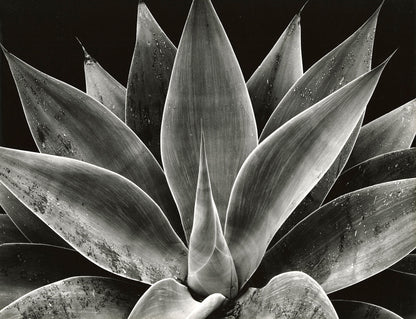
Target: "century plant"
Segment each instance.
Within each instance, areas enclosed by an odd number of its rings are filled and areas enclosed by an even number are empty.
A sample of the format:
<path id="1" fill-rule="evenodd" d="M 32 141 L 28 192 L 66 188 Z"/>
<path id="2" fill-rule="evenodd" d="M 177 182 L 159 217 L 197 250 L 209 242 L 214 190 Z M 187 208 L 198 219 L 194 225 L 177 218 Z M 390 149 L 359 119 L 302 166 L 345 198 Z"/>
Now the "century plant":
<path id="1" fill-rule="evenodd" d="M 40 153 L 1 148 L 0 158 L 1 204 L 7 214 L 0 216 L 4 244 L 0 248 L 0 318 L 339 318 L 328 294 L 364 280 L 388 268 L 403 258 L 412 261 L 415 255 L 406 256 L 416 248 L 416 152 L 411 146 L 416 130 L 416 100 L 412 101 L 362 127 L 364 112 L 388 59 L 371 70 L 372 49 L 379 8 L 358 30 L 303 73 L 300 38 L 300 13 L 295 16 L 260 66 L 246 83 L 223 27 L 209 0 L 193 0 L 177 50 L 143 3 L 138 3 L 137 38 L 126 89 L 105 71 L 85 50 L 86 93 L 37 70 L 3 49 L 16 84 L 30 130 Z M 335 306 L 343 318 L 373 317 L 400 318 L 395 314 L 378 306 L 359 302 L 335 301 Z M 335 183 L 348 192 L 323 204 Z"/>

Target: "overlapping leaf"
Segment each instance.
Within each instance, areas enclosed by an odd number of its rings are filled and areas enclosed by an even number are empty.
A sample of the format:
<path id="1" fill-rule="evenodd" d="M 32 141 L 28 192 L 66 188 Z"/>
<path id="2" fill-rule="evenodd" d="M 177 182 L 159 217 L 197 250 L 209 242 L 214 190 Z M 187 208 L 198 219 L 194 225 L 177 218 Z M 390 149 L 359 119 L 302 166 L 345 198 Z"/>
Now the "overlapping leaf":
<path id="1" fill-rule="evenodd" d="M 25 242 L 29 241 L 27 239 L 19 230 L 6 214 L 0 214 L 0 245 L 6 243 Z"/>
<path id="2" fill-rule="evenodd" d="M 347 194 L 334 200 L 321 208 L 300 223 L 274 246 L 266 255 L 258 272 L 260 282 L 264 282 L 276 274 L 290 270 L 298 270 L 307 273 L 320 283 L 326 292 L 332 292 L 349 286 L 367 278 L 387 268 L 405 256 L 416 247 L 416 179 L 407 179 L 380 184 Z"/>
<path id="3" fill-rule="evenodd" d="M 197 182 L 201 124 L 204 129 L 207 153 L 208 165 L 210 167 L 213 196 L 217 206 L 221 222 L 224 223 L 227 203 L 233 182 L 244 160 L 257 144 L 257 130 L 250 100 L 243 77 L 234 53 L 216 12 L 209 0 L 195 0 L 192 4 L 178 49 L 166 101 L 162 124 L 161 139 L 162 161 L 172 191 L 179 209 L 187 238 L 191 232 L 196 186 Z"/>
<path id="4" fill-rule="evenodd" d="M 234 260 L 237 271 L 240 287 L 251 276 L 259 264 L 272 237 L 288 216 L 316 184 L 331 165 L 341 151 L 362 115 L 380 76 L 385 64 L 384 64 L 340 89 L 293 119 L 274 133 L 257 147 L 244 164 L 237 178 L 233 188 L 228 209 L 225 231 L 225 236 Z"/>
<path id="5" fill-rule="evenodd" d="M 20 200 L 60 236 L 87 258 L 103 268 L 121 276 L 145 282 L 152 283 L 166 277 L 186 278 L 187 268 L 187 250 L 180 239 L 174 232 L 160 209 L 150 197 L 130 181 L 115 173 L 96 166 L 72 159 L 23 151 L 1 148 L 0 157 L 0 181 Z"/>
<path id="6" fill-rule="evenodd" d="M 363 302 L 346 300 L 335 300 L 331 302 L 334 306 L 340 319 L 402 319 L 401 317 L 391 311 L 379 306 Z"/>

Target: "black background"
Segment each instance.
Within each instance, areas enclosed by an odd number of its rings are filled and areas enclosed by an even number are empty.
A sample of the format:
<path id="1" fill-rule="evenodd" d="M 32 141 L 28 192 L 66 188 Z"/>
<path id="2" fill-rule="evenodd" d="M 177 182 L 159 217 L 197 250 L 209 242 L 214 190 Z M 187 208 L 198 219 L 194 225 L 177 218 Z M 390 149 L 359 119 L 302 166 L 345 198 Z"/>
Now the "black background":
<path id="1" fill-rule="evenodd" d="M 1 41 L 7 49 L 33 66 L 80 89 L 84 90 L 83 54 L 74 36 L 81 39 L 89 52 L 116 78 L 125 85 L 134 44 L 137 0 L 0 0 L 0 31 Z M 398 47 L 398 51 L 386 68 L 368 108 L 365 121 L 371 120 L 416 97 L 416 20 L 414 0 L 388 0 L 384 5 L 379 18 L 374 51 L 373 65 L 379 64 Z M 304 0 L 212 0 L 235 50 L 246 79 L 250 76 L 271 48 L 291 19 L 304 4 Z M 353 32 L 367 19 L 380 4 L 380 0 L 310 0 L 302 14 L 302 39 L 304 66 L 305 70 Z M 36 150 L 26 123 L 17 93 L 5 59 L 0 59 L 1 128 L 0 143 L 4 146 L 29 150 Z M 174 43 L 178 44 L 191 0 L 148 0 L 147 4 L 159 23 Z"/>

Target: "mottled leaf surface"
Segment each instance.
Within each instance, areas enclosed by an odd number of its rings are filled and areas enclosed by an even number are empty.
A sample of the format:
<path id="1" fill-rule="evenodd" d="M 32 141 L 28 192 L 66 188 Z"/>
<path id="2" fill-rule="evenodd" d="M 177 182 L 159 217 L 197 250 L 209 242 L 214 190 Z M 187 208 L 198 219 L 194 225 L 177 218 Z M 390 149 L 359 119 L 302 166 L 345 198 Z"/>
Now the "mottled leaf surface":
<path id="1" fill-rule="evenodd" d="M 368 303 L 356 301 L 344 300 L 333 300 L 332 303 L 334 306 L 340 319 L 401 319 L 401 317 L 391 311 L 379 306 Z"/>
<path id="2" fill-rule="evenodd" d="M 187 287 L 172 279 L 164 279 L 153 285 L 138 301 L 128 319 L 152 319 L 156 318 L 173 319 L 181 318 L 192 319 L 204 319 L 221 305 L 225 301 L 225 297 L 220 294 L 214 294 L 209 296 L 201 302 L 195 301 L 189 292 Z"/>
<path id="3" fill-rule="evenodd" d="M 5 51 L 10 67 L 18 89 L 29 127 L 40 152 L 78 159 L 103 167 L 118 173 L 131 180 L 151 197 L 162 209 L 167 216 L 175 230 L 180 234 L 181 232 L 180 220 L 164 174 L 160 166 L 150 152 L 138 137 L 121 121 L 100 103 L 77 89 L 45 74 L 35 69 L 11 54 Z"/>
<path id="4" fill-rule="evenodd" d="M 84 256 L 105 269 L 124 277 L 149 283 L 155 282 L 166 277 L 186 278 L 187 266 L 187 249 L 171 227 L 160 209 L 148 195 L 127 179 L 111 171 L 80 161 L 62 157 L 1 148 L 0 157 L 0 181 L 20 200 L 60 236 Z"/>
<path id="5" fill-rule="evenodd" d="M 28 240 L 20 231 L 10 219 L 6 214 L 0 214 L 0 245 L 6 243 L 27 242 Z"/>
<path id="6" fill-rule="evenodd" d="M 95 277 L 82 276 L 78 277 L 73 277 L 44 286 L 25 295 L 20 298 L 0 311 L 0 319 L 22 319 L 29 318 L 44 319 L 49 318 L 72 319 L 120 319 L 127 318 L 130 311 L 136 301 L 144 291 L 143 287 L 139 286 L 135 286 L 118 280 L 102 277 Z"/>
<path id="7" fill-rule="evenodd" d="M 225 236 L 234 260 L 237 271 L 240 287 L 244 284 L 259 265 L 267 247 L 276 232 L 289 215 L 317 183 L 329 168 L 344 146 L 361 117 L 375 87 L 384 66 L 384 64 L 342 88 L 299 115 L 275 132 L 252 152 L 239 173 L 232 191 L 227 216 L 225 231 Z"/>
<path id="8" fill-rule="evenodd" d="M 126 122 L 147 146 L 152 152 L 156 158 L 160 161 L 160 133 L 163 110 L 176 51 L 175 47 L 157 23 L 144 2 L 138 3 L 136 41 L 128 78 L 127 91 L 126 118 Z"/>
<path id="9" fill-rule="evenodd" d="M 229 298 L 235 297 L 238 292 L 238 287 L 237 276 L 233 260 L 227 244 L 225 240 L 219 218 L 217 209 L 213 198 L 206 155 L 204 139 L 202 134 L 201 142 L 200 159 L 198 181 L 196 195 L 195 209 L 193 225 L 189 243 L 188 268 L 188 274 L 187 283 L 192 290 L 201 295 L 206 296 L 215 293 L 220 293 Z"/>
<path id="10" fill-rule="evenodd" d="M 275 277 L 262 289 L 251 288 L 235 301 L 235 305 L 222 316 L 215 318 L 240 319 L 263 318 L 274 319 L 283 318 L 290 319 L 301 318 L 306 319 L 311 318 L 334 319 L 338 317 L 330 301 L 323 290 L 315 280 L 303 273 L 299 272 L 288 272 Z"/>
<path id="11" fill-rule="evenodd" d="M 266 255 L 258 273 L 263 282 L 275 275 L 290 270 L 297 270 L 305 272 L 314 278 L 328 292 L 332 292 L 354 284 L 371 276 L 389 267 L 412 251 L 416 246 L 416 179 L 408 179 L 380 184 L 347 194 L 334 200 L 321 208 L 300 223 L 274 246 Z"/>
<path id="12" fill-rule="evenodd" d="M 363 126 L 358 137 L 352 153 L 346 167 L 347 169 L 375 156 L 386 153 L 403 149 L 409 148 L 413 142 L 416 132 L 416 99 L 415 99 Z"/>
<path id="13" fill-rule="evenodd" d="M 98 275 L 105 276 L 107 273 L 90 262 L 75 251 L 68 249 L 54 246 L 39 244 L 23 244 L 6 244 L 0 245 L 0 309 L 6 306 L 20 297 L 29 292 L 47 284 L 70 277 L 80 275 Z M 140 286 L 145 287 L 144 283 Z"/>
<path id="14" fill-rule="evenodd" d="M 260 137 L 261 141 L 286 122 L 325 97 L 361 75 L 369 71 L 371 67 L 372 54 L 373 48 L 375 31 L 379 12 L 381 7 L 379 7 L 376 11 L 355 33 L 309 68 L 284 97 L 274 111 L 266 125 Z"/>
<path id="15" fill-rule="evenodd" d="M 171 188 L 180 212 L 186 236 L 189 237 L 191 231 L 198 173 L 201 126 L 204 130 L 208 162 L 213 194 L 222 225 L 224 222 L 227 203 L 233 182 L 244 160 L 257 144 L 257 133 L 254 115 L 246 86 L 234 52 L 210 0 L 195 0 L 192 4 L 180 42 L 173 70 L 162 121 L 161 144 L 163 165 Z"/>
<path id="16" fill-rule="evenodd" d="M 289 89 L 303 74 L 303 68 L 301 46 L 301 39 L 300 12 L 292 20 L 261 64 L 249 79 L 247 85 L 256 119 L 258 132 L 260 133 L 275 108 Z"/>

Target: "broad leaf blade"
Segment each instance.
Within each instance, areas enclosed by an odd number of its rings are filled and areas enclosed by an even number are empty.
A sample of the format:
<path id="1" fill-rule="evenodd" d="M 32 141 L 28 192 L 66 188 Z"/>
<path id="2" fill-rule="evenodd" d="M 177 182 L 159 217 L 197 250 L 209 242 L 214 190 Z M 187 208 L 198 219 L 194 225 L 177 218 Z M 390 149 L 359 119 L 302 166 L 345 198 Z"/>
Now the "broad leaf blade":
<path id="1" fill-rule="evenodd" d="M 149 283 L 156 282 L 162 278 L 175 276 L 185 279 L 187 270 L 187 250 L 180 239 L 174 232 L 160 209 L 150 197 L 130 181 L 117 174 L 90 164 L 67 158 L 1 148 L 0 159 L 0 181 L 20 200 L 60 236 L 84 256 L 105 269 L 124 277 Z"/>
<path id="2" fill-rule="evenodd" d="M 246 161 L 240 171 L 233 188 L 228 209 L 225 232 L 225 236 L 234 260 L 237 271 L 240 286 L 246 282 L 260 263 L 267 247 L 276 232 L 289 215 L 316 184 L 330 167 L 344 146 L 361 117 L 375 87 L 384 66 L 384 64 L 345 86 L 296 117 L 275 132 L 255 149 Z"/>
<path id="3" fill-rule="evenodd" d="M 102 277 L 86 277 L 73 277 L 44 286 L 25 295 L 20 298 L 0 311 L 0 319 L 6 319 L 29 318 L 49 318 L 72 319 L 102 319 L 127 318 L 128 314 L 135 302 L 144 291 L 143 287 L 131 285 L 118 280 Z"/>
<path id="4" fill-rule="evenodd" d="M 281 101 L 272 114 L 265 127 L 260 137 L 260 142 L 268 136 L 287 121 L 346 84 L 370 70 L 371 66 L 372 55 L 375 31 L 379 12 L 381 8 L 381 5 L 370 18 L 354 33 L 342 43 L 318 61 L 309 69 L 304 74 L 294 85 Z"/>
<path id="5" fill-rule="evenodd" d="M 288 272 L 275 277 L 262 289 L 249 288 L 247 292 L 237 299 L 233 308 L 229 310 L 221 318 L 249 319 L 254 318 L 284 318 L 291 319 L 300 318 L 307 319 L 311 318 L 332 319 L 338 318 L 334 308 L 323 290 L 315 280 L 303 273 L 299 272 Z"/>
<path id="6" fill-rule="evenodd" d="M 248 81 L 247 86 L 251 99 L 259 133 L 261 133 L 264 126 L 277 105 L 290 88 L 303 74 L 303 67 L 301 49 L 301 37 L 300 12 L 292 20 L 266 57 Z"/>
<path id="7" fill-rule="evenodd" d="M 361 130 L 354 148 L 346 167 L 346 169 L 350 168 L 364 161 L 381 154 L 408 148 L 410 147 L 416 134 L 416 99 L 415 99 L 363 126 Z"/>
<path id="8" fill-rule="evenodd" d="M 186 286 L 183 285 L 172 279 L 164 279 L 153 285 L 140 299 L 127 319 L 152 319 L 156 318 L 173 319 L 182 318 L 191 319 L 204 319 L 224 302 L 225 297 L 219 294 L 215 294 L 208 297 L 201 303 L 193 299 Z"/>
<path id="9" fill-rule="evenodd" d="M 66 247 L 69 245 L 56 234 L 41 220 L 34 214 L 21 202 L 2 184 L 0 182 L 0 205 L 13 222 L 14 224 L 18 225 L 19 229 L 31 242 L 48 244 Z"/>
<path id="10" fill-rule="evenodd" d="M 79 159 L 108 169 L 120 174 L 132 181 L 150 196 L 159 205 L 170 221 L 175 230 L 180 234 L 182 233 L 179 217 L 163 171 L 153 156 L 137 136 L 121 121 L 113 114 L 94 99 L 77 89 L 47 75 L 35 69 L 6 51 L 4 51 L 7 58 L 20 95 L 29 127 L 40 152 Z"/>
<path id="11" fill-rule="evenodd" d="M 229 298 L 235 297 L 238 292 L 238 283 L 234 263 L 227 244 L 224 237 L 217 210 L 212 194 L 209 172 L 203 135 L 201 141 L 200 159 L 194 218 L 189 243 L 188 268 L 188 276 L 187 281 L 190 288 L 198 294 L 205 296 L 215 293 L 220 293 Z"/>
<path id="12" fill-rule="evenodd" d="M 0 214 L 0 245 L 6 243 L 27 242 L 28 240 L 15 225 L 6 214 Z"/>
<path id="13" fill-rule="evenodd" d="M 416 177 L 416 148 L 413 148 L 405 150 L 395 151 L 377 156 L 361 163 L 344 172 L 339 178 L 328 196 L 329 201 L 343 194 L 350 192 L 369 186 L 385 182 L 396 180 Z"/>
<path id="14" fill-rule="evenodd" d="M 160 161 L 160 133 L 163 110 L 176 51 L 175 47 L 157 23 L 144 2 L 138 3 L 136 42 L 128 78 L 127 91 L 126 122 L 147 146 L 152 152 L 156 158 Z"/>
<path id="15" fill-rule="evenodd" d="M 391 311 L 379 306 L 368 303 L 356 301 L 344 300 L 332 300 L 332 303 L 334 306 L 340 319 L 402 319 L 401 317 Z"/>
<path id="16" fill-rule="evenodd" d="M 244 160 L 257 144 L 257 130 L 250 100 L 243 76 L 229 41 L 210 0 L 194 0 L 191 7 L 179 46 L 173 70 L 162 121 L 161 144 L 163 165 L 172 191 L 179 209 L 187 238 L 191 232 L 197 180 L 201 125 L 204 129 L 208 161 L 213 192 L 222 225 L 224 223 L 226 208 L 233 182 Z"/>
<path id="17" fill-rule="evenodd" d="M 317 280 L 328 293 L 347 287 L 374 275 L 390 266 L 405 256 L 416 247 L 416 225 L 414 221 L 416 217 L 416 179 L 407 179 L 377 185 L 344 195 L 327 204 L 305 219 L 275 245 L 265 256 L 259 275 L 266 274 L 263 278 L 263 282 L 276 274 L 290 270 L 297 270 L 305 272 Z M 305 235 L 310 239 L 305 241 Z"/>
<path id="18" fill-rule="evenodd" d="M 59 247 L 40 244 L 5 244 L 0 246 L 0 309 L 6 306 L 20 297 L 29 292 L 47 284 L 73 276 L 80 275 L 100 275 L 104 276 L 109 274 L 88 261 L 75 251 Z"/>

